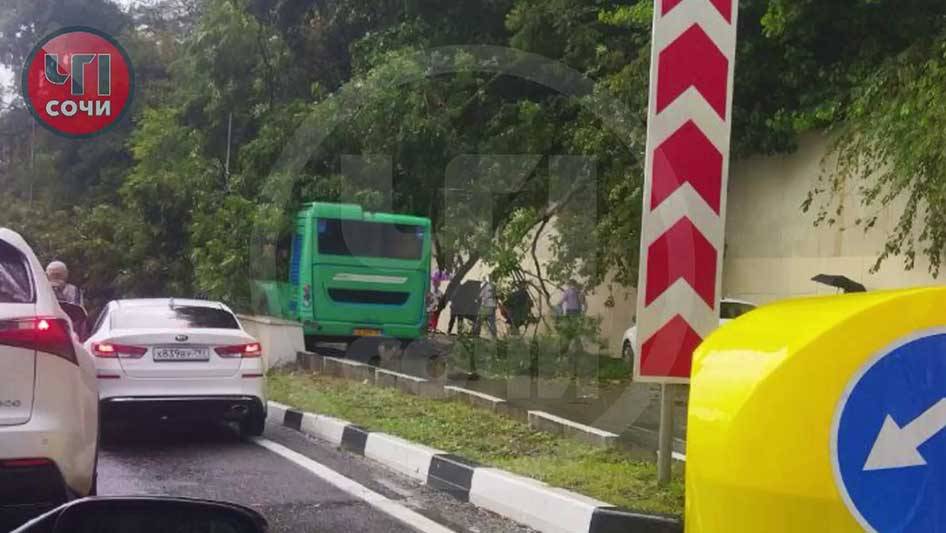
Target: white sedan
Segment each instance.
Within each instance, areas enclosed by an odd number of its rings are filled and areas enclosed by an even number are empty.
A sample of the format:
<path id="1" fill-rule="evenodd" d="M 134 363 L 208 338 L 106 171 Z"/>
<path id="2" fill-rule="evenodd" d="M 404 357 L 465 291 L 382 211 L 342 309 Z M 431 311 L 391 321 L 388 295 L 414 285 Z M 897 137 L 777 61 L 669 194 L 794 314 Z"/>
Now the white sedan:
<path id="1" fill-rule="evenodd" d="M 85 346 L 95 356 L 103 422 L 147 416 L 175 419 L 219 419 L 239 422 L 243 434 L 262 435 L 265 426 L 266 404 L 264 387 L 265 371 L 261 345 L 243 329 L 233 312 L 223 304 L 210 301 L 175 299 L 112 300 L 105 308 L 93 327 Z"/>
<path id="2" fill-rule="evenodd" d="M 77 336 L 70 317 L 59 304 L 34 253 L 19 234 L 0 227 L 0 529 L 4 529 L 3 522 L 54 507 L 73 497 L 94 495 L 96 491 L 96 465 L 99 417 L 94 363 Z M 77 319 L 85 319 L 84 311 L 74 305 Z"/>
<path id="3" fill-rule="evenodd" d="M 734 319 L 756 308 L 755 304 L 745 301 L 727 298 L 723 298 L 720 303 L 720 325 L 724 324 L 730 320 Z M 633 367 L 635 354 L 634 353 L 634 347 L 636 344 L 637 330 L 637 326 L 635 325 L 626 330 L 623 336 L 622 349 L 622 356 L 632 368 Z"/>

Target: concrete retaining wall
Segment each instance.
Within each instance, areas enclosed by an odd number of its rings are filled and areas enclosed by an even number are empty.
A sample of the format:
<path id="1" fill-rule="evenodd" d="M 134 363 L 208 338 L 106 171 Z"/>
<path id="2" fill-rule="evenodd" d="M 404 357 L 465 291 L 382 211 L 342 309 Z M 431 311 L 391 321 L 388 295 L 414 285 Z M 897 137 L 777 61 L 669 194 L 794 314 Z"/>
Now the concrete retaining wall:
<path id="1" fill-rule="evenodd" d="M 237 315 L 244 329 L 261 343 L 264 359 L 268 368 L 272 368 L 295 362 L 297 352 L 304 350 L 304 337 L 302 323 L 288 321 L 264 316 Z"/>

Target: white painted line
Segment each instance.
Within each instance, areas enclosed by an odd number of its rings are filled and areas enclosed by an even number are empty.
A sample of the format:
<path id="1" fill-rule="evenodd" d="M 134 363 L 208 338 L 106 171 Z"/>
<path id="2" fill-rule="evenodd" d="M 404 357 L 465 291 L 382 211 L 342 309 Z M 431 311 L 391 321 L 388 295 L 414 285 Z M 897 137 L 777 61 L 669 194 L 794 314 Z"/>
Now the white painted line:
<path id="1" fill-rule="evenodd" d="M 369 365 L 355 361 L 350 360 L 331 357 L 324 357 L 324 362 L 333 362 L 342 365 L 356 367 L 364 367 Z"/>
<path id="2" fill-rule="evenodd" d="M 614 438 L 618 438 L 617 434 L 582 424 L 542 411 L 537 411 L 528 411 L 528 417 L 534 417 L 541 418 L 566 426 L 592 434 L 603 437 Z"/>
<path id="3" fill-rule="evenodd" d="M 422 378 L 379 368 L 375 369 L 376 375 L 381 374 L 385 375 L 392 376 L 398 379 L 410 381 L 418 383 L 425 383 L 429 380 Z"/>
<path id="4" fill-rule="evenodd" d="M 257 444 L 307 470 L 316 476 L 352 496 L 364 501 L 369 505 L 383 512 L 409 526 L 423 533 L 454 533 L 453 531 L 402 505 L 391 500 L 307 457 L 284 446 L 264 438 L 257 437 L 251 440 Z"/>
<path id="5" fill-rule="evenodd" d="M 445 386 L 444 389 L 449 391 L 453 391 L 460 394 L 474 396 L 493 403 L 506 403 L 506 400 L 480 392 L 471 390 L 456 386 Z"/>

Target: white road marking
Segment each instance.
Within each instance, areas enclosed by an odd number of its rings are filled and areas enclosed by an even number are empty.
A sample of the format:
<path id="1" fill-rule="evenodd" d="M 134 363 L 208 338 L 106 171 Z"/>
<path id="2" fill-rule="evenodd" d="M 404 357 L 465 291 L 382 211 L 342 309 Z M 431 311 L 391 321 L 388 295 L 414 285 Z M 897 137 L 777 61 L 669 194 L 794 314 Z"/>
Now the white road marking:
<path id="1" fill-rule="evenodd" d="M 287 459 L 341 490 L 355 497 L 364 501 L 369 505 L 389 515 L 407 525 L 423 533 L 454 533 L 453 531 L 402 505 L 393 501 L 342 475 L 314 460 L 268 439 L 258 437 L 251 440 L 274 453 Z"/>

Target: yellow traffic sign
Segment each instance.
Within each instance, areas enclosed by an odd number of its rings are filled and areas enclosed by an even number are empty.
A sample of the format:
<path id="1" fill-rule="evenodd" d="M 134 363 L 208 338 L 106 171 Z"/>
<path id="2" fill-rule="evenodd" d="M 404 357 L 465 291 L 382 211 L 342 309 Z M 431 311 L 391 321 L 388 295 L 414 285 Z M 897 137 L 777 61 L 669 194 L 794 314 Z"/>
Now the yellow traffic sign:
<path id="1" fill-rule="evenodd" d="M 924 288 L 793 300 L 761 307 L 715 331 L 694 353 L 689 406 L 686 479 L 686 529 L 688 533 L 748 533 L 888 531 L 946 531 L 946 373 L 946 288 Z"/>

